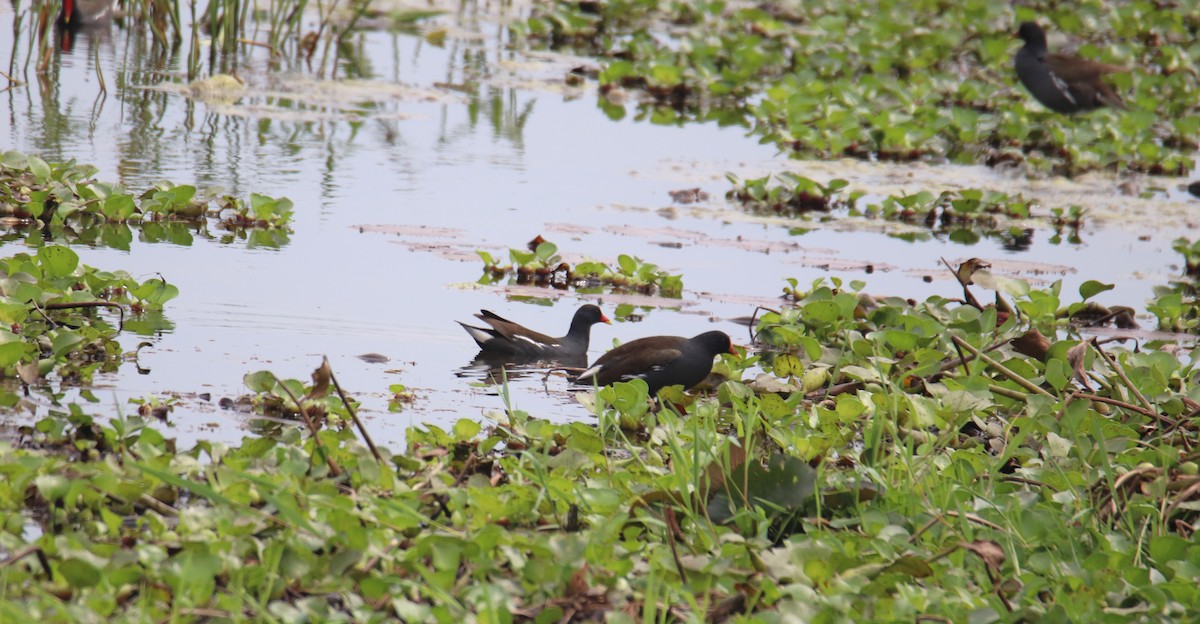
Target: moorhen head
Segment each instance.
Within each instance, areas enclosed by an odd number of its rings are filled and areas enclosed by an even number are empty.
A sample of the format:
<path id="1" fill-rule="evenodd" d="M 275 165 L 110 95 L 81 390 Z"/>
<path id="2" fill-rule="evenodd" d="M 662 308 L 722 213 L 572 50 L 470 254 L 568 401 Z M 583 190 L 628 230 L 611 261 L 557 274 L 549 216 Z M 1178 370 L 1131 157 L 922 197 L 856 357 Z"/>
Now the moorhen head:
<path id="1" fill-rule="evenodd" d="M 575 383 L 584 384 L 609 385 L 615 382 L 641 378 L 648 384 L 650 396 L 655 396 L 660 388 L 673 385 L 681 385 L 686 390 L 698 384 L 706 378 L 712 369 L 714 356 L 724 353 L 735 353 L 729 335 L 719 331 L 710 331 L 689 339 L 677 336 L 656 336 L 641 338 L 621 345 L 604 354 L 589 368 L 576 378 Z"/>
<path id="2" fill-rule="evenodd" d="M 1105 105 L 1128 110 L 1120 97 L 1103 79 L 1104 75 L 1128 71 L 1123 67 L 1101 63 L 1069 55 L 1048 53 L 1045 31 L 1034 22 L 1024 22 L 1019 27 L 1017 34 L 1024 42 L 1024 46 L 1018 50 L 1014 60 L 1015 70 L 1020 81 L 1041 104 L 1054 111 L 1067 114 L 1097 109 Z"/>

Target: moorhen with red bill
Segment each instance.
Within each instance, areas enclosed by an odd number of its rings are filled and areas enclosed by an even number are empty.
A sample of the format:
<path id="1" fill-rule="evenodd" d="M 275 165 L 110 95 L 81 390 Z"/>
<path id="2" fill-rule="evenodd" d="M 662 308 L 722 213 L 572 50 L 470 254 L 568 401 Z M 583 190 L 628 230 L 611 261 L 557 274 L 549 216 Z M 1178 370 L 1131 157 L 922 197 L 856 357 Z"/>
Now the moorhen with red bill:
<path id="1" fill-rule="evenodd" d="M 566 335 L 556 338 L 545 335 L 503 318 L 487 310 L 483 310 L 475 316 L 491 327 L 485 328 L 459 323 L 477 343 L 483 353 L 512 356 L 523 358 L 564 359 L 584 358 L 588 349 L 591 326 L 601 322 L 611 324 L 611 320 L 604 315 L 597 305 L 587 304 L 577 310 Z"/>
<path id="2" fill-rule="evenodd" d="M 1025 43 L 1015 56 L 1015 70 L 1020 81 L 1041 104 L 1054 111 L 1067 114 L 1097 109 L 1106 105 L 1126 110 L 1128 109 L 1120 97 L 1103 79 L 1104 75 L 1128 71 L 1123 67 L 1101 63 L 1069 55 L 1048 53 L 1046 35 L 1043 29 L 1034 22 L 1025 22 L 1020 25 L 1017 34 Z"/>
<path id="3" fill-rule="evenodd" d="M 69 29 L 77 29 L 105 23 L 112 20 L 118 0 L 64 0 L 57 20 L 59 27 Z"/>
<path id="4" fill-rule="evenodd" d="M 724 353 L 736 354 L 728 335 L 720 331 L 710 331 L 689 339 L 676 336 L 654 336 L 637 339 L 619 346 L 607 352 L 576 378 L 575 383 L 604 386 L 619 381 L 627 381 L 637 378 L 643 379 L 647 384 L 652 398 L 663 387 L 680 384 L 687 390 L 703 381 L 712 369 L 714 356 Z"/>

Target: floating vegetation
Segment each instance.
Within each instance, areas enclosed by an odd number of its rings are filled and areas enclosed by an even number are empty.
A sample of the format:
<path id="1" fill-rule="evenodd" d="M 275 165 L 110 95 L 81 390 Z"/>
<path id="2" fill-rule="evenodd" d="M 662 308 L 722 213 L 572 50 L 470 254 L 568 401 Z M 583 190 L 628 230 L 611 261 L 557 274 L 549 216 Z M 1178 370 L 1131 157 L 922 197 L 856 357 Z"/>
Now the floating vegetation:
<path id="1" fill-rule="evenodd" d="M 142 316 L 161 313 L 164 304 L 178 295 L 178 289 L 161 278 L 153 278 L 139 282 L 126 273 L 103 271 L 80 263 L 78 253 L 59 245 L 46 245 L 33 254 L 20 253 L 0 259 L 0 379 L 18 379 L 27 386 L 42 386 L 49 375 L 55 375 L 66 385 L 89 383 L 96 371 L 114 371 L 124 359 L 115 335 L 127 327 L 137 330 L 142 326 L 132 321 Z M 0 390 L 0 404 L 11 406 L 17 402 L 16 395 L 6 383 Z"/>
<path id="2" fill-rule="evenodd" d="M 858 192 L 843 197 L 842 191 L 849 185 L 844 179 L 834 179 L 825 185 L 803 176 L 789 172 L 782 172 L 772 176 L 743 180 L 730 172 L 725 175 L 734 186 L 725 196 L 730 199 L 736 201 L 749 210 L 774 214 L 799 214 L 812 211 L 828 212 L 836 208 L 852 208 L 862 193 Z M 778 184 L 771 184 L 772 177 L 777 180 Z"/>
<path id="3" fill-rule="evenodd" d="M 824 158 L 848 157 L 900 161 L 948 159 L 960 163 L 1013 164 L 1070 175 L 1096 169 L 1123 169 L 1170 175 L 1186 175 L 1200 141 L 1200 88 L 1194 79 L 1200 59 L 1193 45 L 1196 15 L 1160 11 L 1138 4 L 1097 1 L 1081 6 L 1018 8 L 977 0 L 923 10 L 889 0 L 847 4 L 829 0 L 805 4 L 803 12 L 777 5 L 735 6 L 719 2 L 578 2 L 562 0 L 537 4 L 528 20 L 514 28 L 536 44 L 573 48 L 602 58 L 600 99 L 608 111 L 613 89 L 635 89 L 647 95 L 642 105 L 654 121 L 670 123 L 682 116 L 716 117 L 735 124 L 747 117 L 763 138 L 798 156 Z M 1040 19 L 1082 42 L 1082 55 L 1103 62 L 1137 68 L 1111 79 L 1131 109 L 1067 116 L 1051 112 L 1033 101 L 1018 83 L 1012 67 L 1017 23 Z"/>
<path id="4" fill-rule="evenodd" d="M 481 250 L 477 251 L 484 264 L 484 273 L 479 282 L 483 284 L 492 284 L 501 279 L 509 278 L 518 284 L 530 284 L 558 288 L 595 289 L 606 288 L 615 293 L 632 293 L 679 298 L 683 288 L 682 276 L 670 274 L 639 258 L 623 254 L 619 255 L 615 267 L 594 259 L 580 262 L 573 267 L 559 256 L 557 246 L 539 237 L 530 243 L 531 250 L 509 249 L 510 264 L 503 264 L 489 252 Z"/>
<path id="5" fill-rule="evenodd" d="M 97 181 L 94 177 L 98 171 L 94 166 L 74 163 L 48 163 L 35 156 L 9 151 L 0 156 L 0 215 L 13 231 L 26 234 L 42 233 L 26 239 L 35 242 L 44 235 L 53 240 L 105 245 L 128 251 L 132 237 L 131 229 L 140 229 L 144 240 L 190 245 L 194 236 L 217 238 L 208 232 L 210 225 L 231 233 L 226 242 L 249 235 L 251 242 L 261 246 L 279 246 L 287 243 L 293 205 L 290 200 L 251 193 L 249 201 L 217 193 L 202 193 L 194 186 L 161 181 L 137 196 L 119 184 Z"/>

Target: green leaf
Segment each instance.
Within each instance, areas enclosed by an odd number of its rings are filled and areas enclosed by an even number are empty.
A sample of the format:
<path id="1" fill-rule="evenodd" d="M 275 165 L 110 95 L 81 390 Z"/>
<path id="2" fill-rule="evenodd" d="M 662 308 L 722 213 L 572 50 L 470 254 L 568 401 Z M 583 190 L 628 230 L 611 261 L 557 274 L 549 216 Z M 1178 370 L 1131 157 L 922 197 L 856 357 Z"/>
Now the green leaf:
<path id="1" fill-rule="evenodd" d="M 621 272 L 624 274 L 632 276 L 636 271 L 638 262 L 635 259 L 627 255 L 623 254 L 618 256 L 618 262 Z"/>
<path id="2" fill-rule="evenodd" d="M 1093 280 L 1089 280 L 1079 285 L 1079 292 L 1083 300 L 1089 299 L 1095 295 L 1115 288 L 1114 284 L 1107 284 Z"/>
<path id="3" fill-rule="evenodd" d="M 154 307 L 160 307 L 168 301 L 178 296 L 179 291 L 177 287 L 167 283 L 160 279 L 153 278 L 130 290 L 130 294 L 136 298 Z"/>
<path id="4" fill-rule="evenodd" d="M 27 159 L 29 169 L 34 175 L 38 177 L 40 182 L 44 182 L 49 180 L 51 176 L 51 167 L 43 160 L 37 156 L 29 155 Z"/>
<path id="5" fill-rule="evenodd" d="M 34 352 L 35 346 L 21 341 L 13 341 L 0 344 L 0 368 L 7 368 L 16 364 Z"/>
<path id="6" fill-rule="evenodd" d="M 70 585 L 77 588 L 88 588 L 96 586 L 101 580 L 101 571 L 91 564 L 76 558 L 70 558 L 61 562 L 57 569 Z"/>
<path id="7" fill-rule="evenodd" d="M 55 335 L 52 344 L 52 351 L 56 358 L 64 355 L 77 345 L 83 341 L 83 337 L 74 332 L 66 331 L 62 331 Z"/>
<path id="8" fill-rule="evenodd" d="M 37 255 L 41 264 L 50 276 L 56 278 L 66 277 L 74 272 L 79 263 L 79 257 L 72 249 L 57 245 L 49 245 L 38 250 Z"/>
<path id="9" fill-rule="evenodd" d="M 274 389 L 277 383 L 276 375 L 269 371 L 257 371 L 257 372 L 246 374 L 243 378 L 244 383 L 252 392 L 261 393 L 265 393 Z"/>

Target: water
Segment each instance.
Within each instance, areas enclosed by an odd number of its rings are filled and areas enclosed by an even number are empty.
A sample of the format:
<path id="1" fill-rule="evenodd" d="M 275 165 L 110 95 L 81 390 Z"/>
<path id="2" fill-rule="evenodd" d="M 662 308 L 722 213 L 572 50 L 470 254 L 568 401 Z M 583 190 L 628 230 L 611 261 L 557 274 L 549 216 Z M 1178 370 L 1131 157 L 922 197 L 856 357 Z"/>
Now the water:
<path id="1" fill-rule="evenodd" d="M 937 259 L 986 258 L 1002 271 L 1005 261 L 1047 264 L 1045 275 L 1011 263 L 1005 273 L 1067 282 L 1067 292 L 1088 278 L 1120 283 L 1104 302 L 1142 304 L 1151 284 L 1166 282 L 1175 222 L 1139 220 L 1132 231 L 1118 217 L 1090 220 L 1079 244 L 1047 244 L 1050 233 L 1037 223 L 1030 251 L 1014 253 L 992 238 L 968 247 L 937 239 L 913 244 L 895 236 L 904 226 L 852 220 L 800 223 L 750 217 L 723 204 L 727 170 L 746 178 L 787 167 L 820 180 L 840 175 L 880 193 L 936 186 L 1026 188 L 1052 196 L 1084 197 L 1100 216 L 1108 204 L 1144 205 L 1115 195 L 1112 179 L 1077 183 L 1027 181 L 980 168 L 786 162 L 740 129 L 699 124 L 671 128 L 634 120 L 610 121 L 598 107 L 594 90 L 562 88 L 561 77 L 581 59 L 508 52 L 503 17 L 486 15 L 487 5 L 465 3 L 467 13 L 438 19 L 452 28 L 444 46 L 432 45 L 418 34 L 366 32 L 352 39 L 356 61 L 341 68 L 354 79 L 321 82 L 300 67 L 273 72 L 259 53 L 238 70 L 247 87 L 240 97 L 204 100 L 185 96 L 182 55 L 155 58 L 121 27 L 80 34 L 69 51 L 57 51 L 48 79 L 40 84 L 26 56 L 29 45 L 0 39 L 0 51 L 17 50 L 6 71 L 31 82 L 0 93 L 0 148 L 96 164 L 99 177 L 139 191 L 158 180 L 219 186 L 244 198 L 250 191 L 290 197 L 296 204 L 293 232 L 279 249 L 199 239 L 189 246 L 135 242 L 131 251 L 77 247 L 85 264 L 129 271 L 142 279 L 160 273 L 182 292 L 165 310 L 173 325 L 141 353 L 146 376 L 127 366 L 115 375 L 98 377 L 99 414 L 112 414 L 131 397 L 170 395 L 182 398 L 169 419 L 182 444 L 200 437 L 236 443 L 247 431 L 247 416 L 216 407 L 217 399 L 245 394 L 242 375 L 261 369 L 304 380 L 326 355 L 344 388 L 363 402 L 363 415 L 377 443 L 400 447 L 405 427 L 425 421 L 445 426 L 460 418 L 478 419 L 505 407 L 495 390 L 460 372 L 477 350 L 458 324 L 482 307 L 551 334 L 562 334 L 583 296 L 552 292 L 532 303 L 509 298 L 501 288 L 471 286 L 481 275 L 475 248 L 502 254 L 541 234 L 570 256 L 614 260 L 619 253 L 633 254 L 683 276 L 687 293 L 677 306 L 647 310 L 643 321 L 594 328 L 593 358 L 617 340 L 656 334 L 693 335 L 717 327 L 745 344 L 748 330 L 730 319 L 752 315 L 755 305 L 774 305 L 788 276 L 805 283 L 831 275 L 867 281 L 869 292 L 914 297 L 960 294 Z M 511 380 L 513 406 L 556 420 L 588 418 L 562 377 L 536 374 Z M 669 189 L 703 187 L 714 199 L 697 207 L 670 204 Z M 388 386 L 399 383 L 416 393 L 416 401 L 397 414 L 387 412 Z M 1187 199 L 1174 191 L 1148 203 L 1170 203 L 1184 220 Z M 12 33 L 13 8 L 0 3 L 0 33 Z M 371 364 L 357 356 L 380 353 L 391 361 Z M 97 59 L 109 92 L 102 94 L 94 66 Z M 788 233 L 796 224 L 815 229 L 801 236 Z M 617 297 L 597 301 L 610 315 Z M 17 241 L 4 244 L 3 254 L 23 250 Z M 123 336 L 128 350 L 145 338 Z"/>

